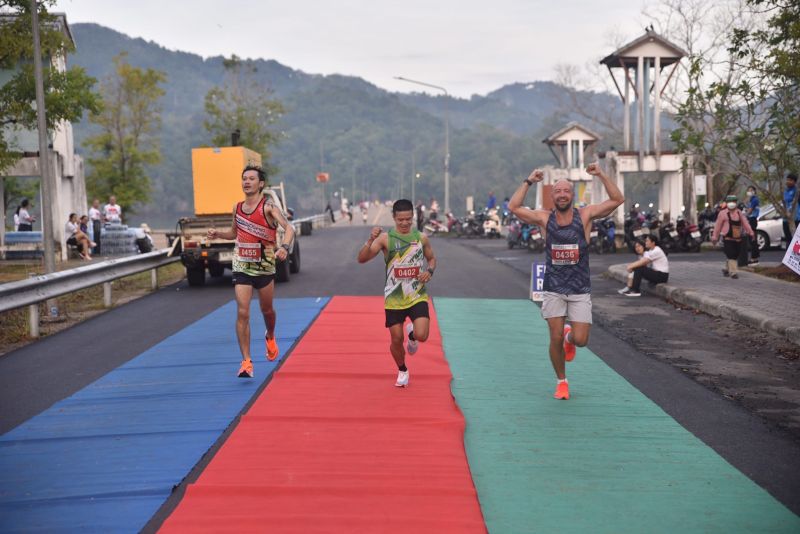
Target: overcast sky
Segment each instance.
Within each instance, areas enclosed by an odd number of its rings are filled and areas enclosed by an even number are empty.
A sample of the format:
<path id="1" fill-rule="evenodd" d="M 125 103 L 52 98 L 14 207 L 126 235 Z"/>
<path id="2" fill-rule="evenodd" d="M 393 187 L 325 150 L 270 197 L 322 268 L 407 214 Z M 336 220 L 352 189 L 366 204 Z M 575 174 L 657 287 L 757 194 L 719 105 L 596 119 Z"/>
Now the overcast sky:
<path id="1" fill-rule="evenodd" d="M 426 89 L 392 78 L 402 76 L 446 87 L 451 94 L 463 97 L 486 93 L 509 83 L 553 79 L 555 65 L 561 63 L 584 64 L 614 51 L 611 43 L 623 36 L 627 41 L 642 35 L 645 24 L 641 15 L 642 0 L 271 0 L 58 0 L 52 11 L 66 12 L 69 23 L 95 22 L 131 36 L 152 40 L 167 48 L 195 53 L 205 57 L 236 54 L 241 57 L 271 59 L 308 73 L 356 75 L 388 90 L 408 92 Z"/>

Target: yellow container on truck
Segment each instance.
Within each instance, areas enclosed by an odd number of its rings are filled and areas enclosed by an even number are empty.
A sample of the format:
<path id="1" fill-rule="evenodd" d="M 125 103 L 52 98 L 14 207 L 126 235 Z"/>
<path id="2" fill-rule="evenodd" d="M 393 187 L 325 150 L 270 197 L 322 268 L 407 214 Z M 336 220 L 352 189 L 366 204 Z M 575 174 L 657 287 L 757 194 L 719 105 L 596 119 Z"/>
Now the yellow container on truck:
<path id="1" fill-rule="evenodd" d="M 248 164 L 261 165 L 262 161 L 260 154 L 244 147 L 227 147 L 192 148 L 192 165 L 195 215 L 212 215 L 231 214 L 233 205 L 242 199 L 241 180 L 242 171 Z"/>

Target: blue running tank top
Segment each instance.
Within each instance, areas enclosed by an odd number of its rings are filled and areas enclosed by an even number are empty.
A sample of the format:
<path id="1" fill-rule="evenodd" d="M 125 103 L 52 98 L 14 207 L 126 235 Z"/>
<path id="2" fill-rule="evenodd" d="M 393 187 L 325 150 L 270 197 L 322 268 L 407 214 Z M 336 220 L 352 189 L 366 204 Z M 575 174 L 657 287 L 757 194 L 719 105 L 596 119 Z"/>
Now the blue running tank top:
<path id="1" fill-rule="evenodd" d="M 579 210 L 573 207 L 572 222 L 566 226 L 559 226 L 556 219 L 555 210 L 551 211 L 546 228 L 546 268 L 544 279 L 543 290 L 566 295 L 586 294 L 591 292 L 588 246 Z"/>

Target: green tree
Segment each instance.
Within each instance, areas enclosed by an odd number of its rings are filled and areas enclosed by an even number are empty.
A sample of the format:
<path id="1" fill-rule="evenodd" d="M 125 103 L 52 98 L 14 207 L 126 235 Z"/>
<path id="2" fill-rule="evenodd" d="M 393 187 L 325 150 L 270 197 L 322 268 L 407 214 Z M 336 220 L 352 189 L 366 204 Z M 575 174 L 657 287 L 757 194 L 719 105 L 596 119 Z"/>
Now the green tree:
<path id="1" fill-rule="evenodd" d="M 20 149 L 13 141 L 15 130 L 35 130 L 37 126 L 37 116 L 33 65 L 33 33 L 29 0 L 0 0 L 0 13 L 4 17 L 0 21 L 0 70 L 16 71 L 13 77 L 0 88 L 0 172 L 13 165 L 21 156 Z M 45 104 L 48 130 L 52 131 L 62 120 L 76 122 L 80 120 L 84 111 L 97 111 L 98 97 L 91 91 L 96 80 L 79 67 L 73 67 L 63 72 L 53 69 L 49 61 L 43 61 L 43 82 L 45 93 Z M 53 0 L 39 1 L 40 36 L 42 52 L 45 59 L 73 51 L 74 45 L 56 25 L 56 17 L 47 12 L 47 7 L 54 4 Z"/>
<path id="2" fill-rule="evenodd" d="M 100 127 L 100 133 L 86 139 L 84 144 L 91 152 L 88 161 L 90 168 L 87 177 L 87 188 L 90 197 L 104 197 L 114 193 L 120 205 L 128 212 L 132 211 L 135 205 L 147 203 L 150 197 L 151 185 L 147 166 L 158 164 L 161 158 L 158 135 L 161 126 L 159 100 L 164 94 L 164 89 L 158 85 L 166 81 L 166 75 L 160 71 L 135 67 L 126 62 L 126 53 L 114 57 L 115 72 L 101 83 L 102 104 L 100 110 L 90 116 L 90 121 Z"/>
<path id="3" fill-rule="evenodd" d="M 233 132 L 238 130 L 240 134 L 240 144 L 261 153 L 263 166 L 268 175 L 274 175 L 277 170 L 270 164 L 272 155 L 271 148 L 281 139 L 281 133 L 274 128 L 285 112 L 283 105 L 273 97 L 270 89 L 256 80 L 256 68 L 252 62 L 232 55 L 230 59 L 224 59 L 225 79 L 223 87 L 214 87 L 205 95 L 205 109 L 207 117 L 203 124 L 212 137 L 212 143 L 217 146 L 224 146 L 229 143 Z"/>

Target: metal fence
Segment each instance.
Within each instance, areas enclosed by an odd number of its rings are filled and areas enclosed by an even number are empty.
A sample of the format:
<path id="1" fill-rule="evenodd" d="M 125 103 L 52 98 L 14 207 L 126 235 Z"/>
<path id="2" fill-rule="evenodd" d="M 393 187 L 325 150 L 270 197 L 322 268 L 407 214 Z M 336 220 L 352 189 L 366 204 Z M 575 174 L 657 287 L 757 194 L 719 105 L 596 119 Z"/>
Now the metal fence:
<path id="1" fill-rule="evenodd" d="M 104 303 L 106 307 L 111 307 L 111 281 L 150 270 L 151 274 L 151 288 L 156 289 L 158 284 L 157 275 L 157 268 L 179 261 L 180 257 L 167 257 L 168 249 L 133 256 L 108 260 L 54 273 L 34 276 L 27 279 L 0 285 L 0 313 L 27 306 L 29 307 L 31 337 L 39 337 L 39 303 L 70 293 L 102 284 L 104 289 Z"/>

